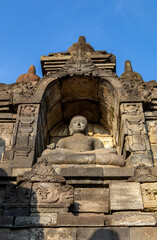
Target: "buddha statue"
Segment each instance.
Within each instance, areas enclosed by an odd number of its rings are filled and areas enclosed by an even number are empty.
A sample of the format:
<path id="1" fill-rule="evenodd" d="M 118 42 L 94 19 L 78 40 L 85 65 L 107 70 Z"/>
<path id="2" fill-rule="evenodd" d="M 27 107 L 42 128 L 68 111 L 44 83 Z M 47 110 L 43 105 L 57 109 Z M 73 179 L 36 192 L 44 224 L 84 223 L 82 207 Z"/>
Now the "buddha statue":
<path id="1" fill-rule="evenodd" d="M 54 163 L 61 163 L 88 164 L 90 163 L 109 165 L 124 166 L 124 161 L 122 157 L 117 154 L 116 150 L 112 148 L 108 149 L 105 149 L 102 142 L 98 139 L 90 136 L 87 136 L 88 130 L 88 123 L 86 118 L 82 116 L 76 116 L 71 119 L 69 127 L 70 136 L 62 139 L 58 141 L 59 142 L 55 145 L 54 143 L 47 146 L 47 149 L 43 151 L 42 156 L 43 158 L 43 156 Z"/>

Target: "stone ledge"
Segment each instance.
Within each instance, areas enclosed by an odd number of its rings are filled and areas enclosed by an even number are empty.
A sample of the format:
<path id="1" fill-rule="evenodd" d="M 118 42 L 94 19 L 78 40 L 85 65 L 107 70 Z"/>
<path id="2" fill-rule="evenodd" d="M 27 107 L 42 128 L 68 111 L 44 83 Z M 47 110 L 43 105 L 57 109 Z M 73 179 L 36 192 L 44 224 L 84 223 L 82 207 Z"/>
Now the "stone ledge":
<path id="1" fill-rule="evenodd" d="M 62 168 L 61 171 L 61 175 L 65 177 L 92 177 L 90 178 L 95 177 L 103 177 L 103 169 L 101 168 L 96 167 L 94 168 Z"/>
<path id="2" fill-rule="evenodd" d="M 99 179 L 69 179 L 65 181 L 67 182 L 66 183 L 70 185 L 90 185 L 88 184 L 93 185 L 102 185 L 100 186 L 104 185 L 104 180 L 99 180 L 101 179 L 97 180 Z"/>
<path id="3" fill-rule="evenodd" d="M 121 178 L 127 178 L 133 176 L 134 172 L 134 168 L 118 167 L 120 168 L 115 167 L 113 168 L 109 168 L 105 167 L 107 168 L 103 168 L 103 176 L 106 178 L 114 178 L 112 177 L 116 178 L 114 177 Z"/>

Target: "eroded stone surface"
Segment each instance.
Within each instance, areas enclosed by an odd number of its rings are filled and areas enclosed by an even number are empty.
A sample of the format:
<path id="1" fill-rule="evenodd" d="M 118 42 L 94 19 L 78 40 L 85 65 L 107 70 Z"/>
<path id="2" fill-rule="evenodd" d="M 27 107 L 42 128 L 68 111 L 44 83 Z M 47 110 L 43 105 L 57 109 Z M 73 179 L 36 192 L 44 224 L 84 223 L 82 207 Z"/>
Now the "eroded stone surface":
<path id="1" fill-rule="evenodd" d="M 0 235 L 1 239 L 10 240 L 30 240 L 30 233 L 29 229 L 17 229 L 19 230 L 14 229 L 10 230 L 12 229 L 0 229 Z"/>
<path id="2" fill-rule="evenodd" d="M 134 239 L 143 240 L 156 240 L 157 232 L 157 228 L 155 227 L 148 227 L 136 228 L 132 227 L 131 229 L 130 227 L 130 240 L 136 240 Z"/>
<path id="3" fill-rule="evenodd" d="M 51 226 L 51 227 L 56 225 L 57 223 L 57 214 L 55 213 L 39 213 L 41 214 L 35 213 L 31 213 L 29 217 L 25 216 L 16 217 L 15 222 L 15 226 Z"/>
<path id="4" fill-rule="evenodd" d="M 139 183 L 127 182 L 112 182 L 109 187 L 110 191 L 110 206 L 111 210 L 142 210 L 143 208 L 142 198 L 141 193 L 140 185 Z"/>
<path id="5" fill-rule="evenodd" d="M 76 188 L 74 192 L 74 211 L 77 212 L 101 212 L 99 213 L 108 212 L 109 210 L 109 189 L 101 188 Z"/>
<path id="6" fill-rule="evenodd" d="M 77 229 L 77 239 L 80 240 L 98 240 L 102 239 L 113 240 L 130 240 L 129 235 L 129 228 L 116 228 L 112 227 L 114 228 L 81 228 Z"/>
<path id="7" fill-rule="evenodd" d="M 118 212 L 114 213 L 110 216 L 105 216 L 105 222 L 107 226 L 155 226 L 157 221 L 156 222 L 155 214 L 153 213 L 134 212 L 129 211 L 131 212 Z"/>
<path id="8" fill-rule="evenodd" d="M 104 215 L 102 214 L 84 213 L 81 213 L 77 215 L 73 215 L 72 213 L 64 213 L 62 214 L 58 214 L 58 226 L 104 226 Z"/>

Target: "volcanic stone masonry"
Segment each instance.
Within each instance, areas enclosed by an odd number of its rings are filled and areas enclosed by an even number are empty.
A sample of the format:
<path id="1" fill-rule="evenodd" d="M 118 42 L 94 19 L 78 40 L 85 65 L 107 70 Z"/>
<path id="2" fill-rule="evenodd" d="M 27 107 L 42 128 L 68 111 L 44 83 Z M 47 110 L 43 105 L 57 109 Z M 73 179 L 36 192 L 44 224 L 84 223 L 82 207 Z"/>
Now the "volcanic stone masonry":
<path id="1" fill-rule="evenodd" d="M 116 59 L 114 55 L 105 51 L 95 51 L 91 45 L 87 43 L 85 37 L 80 36 L 78 42 L 73 44 L 66 52 L 51 53 L 47 56 L 41 56 L 42 79 L 36 75 L 35 67 L 31 65 L 26 73 L 18 77 L 16 83 L 10 84 L 0 84 L 0 232 L 0 238 L 8 240 L 64 240 L 99 240 L 103 239 L 112 240 L 156 240 L 157 232 L 157 102 L 157 81 L 144 82 L 141 75 L 133 71 L 130 60 L 126 60 L 124 72 L 119 78 L 116 73 Z"/>

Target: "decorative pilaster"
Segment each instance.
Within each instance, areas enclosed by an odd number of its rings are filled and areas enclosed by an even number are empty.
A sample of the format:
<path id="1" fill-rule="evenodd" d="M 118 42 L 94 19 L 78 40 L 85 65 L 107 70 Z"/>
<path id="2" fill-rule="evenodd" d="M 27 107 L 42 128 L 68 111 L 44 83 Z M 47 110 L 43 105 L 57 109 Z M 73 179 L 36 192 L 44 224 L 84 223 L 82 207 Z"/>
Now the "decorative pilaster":
<path id="1" fill-rule="evenodd" d="M 122 103 L 120 107 L 121 113 L 121 144 L 122 150 L 124 157 L 126 160 L 126 166 L 130 167 L 133 166 L 137 166 L 141 163 L 143 163 L 148 166 L 153 166 L 152 152 L 151 151 L 150 144 L 147 131 L 146 128 L 145 118 L 144 116 L 142 103 Z"/>
<path id="2" fill-rule="evenodd" d="M 37 130 L 38 121 L 39 109 L 40 105 L 38 104 L 23 104 L 18 106 L 18 112 L 15 126 L 13 136 L 13 143 L 12 154 L 11 159 L 14 161 L 11 161 L 11 167 L 17 167 L 15 166 L 22 167 L 31 167 L 33 163 L 35 157 L 35 153 Z"/>

